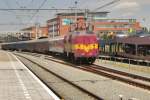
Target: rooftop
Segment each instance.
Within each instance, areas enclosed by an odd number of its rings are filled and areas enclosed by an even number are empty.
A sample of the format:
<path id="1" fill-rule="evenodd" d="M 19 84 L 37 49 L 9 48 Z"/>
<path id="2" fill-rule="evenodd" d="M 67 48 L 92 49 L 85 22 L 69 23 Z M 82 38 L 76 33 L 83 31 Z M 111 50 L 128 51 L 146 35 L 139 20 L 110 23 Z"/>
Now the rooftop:
<path id="1" fill-rule="evenodd" d="M 136 45 L 134 44 L 141 45 L 149 45 L 150 41 L 150 36 L 140 37 L 136 36 L 132 36 L 132 37 L 121 38 L 117 39 L 117 42 L 122 43 L 133 44 Z"/>
<path id="2" fill-rule="evenodd" d="M 76 14 L 79 16 L 84 16 L 85 14 L 85 12 L 79 12 L 75 13 L 58 13 L 55 15 L 62 16 L 74 16 Z M 110 12 L 105 11 L 103 12 L 88 12 L 88 14 L 96 15 L 101 14 L 108 14 Z"/>

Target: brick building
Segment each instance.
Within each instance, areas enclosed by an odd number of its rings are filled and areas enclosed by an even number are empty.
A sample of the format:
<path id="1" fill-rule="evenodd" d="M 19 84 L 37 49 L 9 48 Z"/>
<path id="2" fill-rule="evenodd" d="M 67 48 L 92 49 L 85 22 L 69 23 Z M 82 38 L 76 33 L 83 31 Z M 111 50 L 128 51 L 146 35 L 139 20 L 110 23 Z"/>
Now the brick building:
<path id="1" fill-rule="evenodd" d="M 51 19 L 47 21 L 48 29 L 49 37 L 60 36 L 64 35 L 71 31 L 71 30 L 75 29 L 76 26 L 75 23 L 79 26 L 78 27 L 84 28 L 86 27 L 85 24 L 85 13 L 58 13 L 55 18 Z M 106 17 L 108 12 L 96 12 L 94 13 L 88 13 L 88 17 L 92 16 L 105 17 Z"/>
<path id="2" fill-rule="evenodd" d="M 56 15 L 58 16 L 57 17 L 49 20 L 47 21 L 48 29 L 49 37 L 60 36 L 64 35 L 70 31 L 70 27 L 72 23 L 74 23 L 76 19 L 75 18 L 75 14 L 71 13 L 67 14 L 69 13 L 60 13 Z M 83 12 L 82 14 L 80 13 L 77 18 L 83 18 Z"/>
<path id="3" fill-rule="evenodd" d="M 30 37 L 32 39 L 43 37 L 48 37 L 48 27 L 38 27 L 32 26 L 27 28 L 21 29 L 24 31 L 30 31 L 31 34 Z"/>
<path id="4" fill-rule="evenodd" d="M 96 19 L 93 21 L 94 27 L 94 32 L 95 32 L 99 35 L 107 33 L 105 34 L 113 34 L 122 33 L 127 34 L 133 32 L 139 31 L 142 30 L 142 27 L 141 27 L 139 22 L 136 21 L 136 19 L 110 19 L 104 18 L 106 19 Z"/>
<path id="5" fill-rule="evenodd" d="M 28 31 L 0 31 L 0 42 L 10 42 L 23 41 L 30 40 L 30 32 Z"/>
<path id="6" fill-rule="evenodd" d="M 84 24 L 86 23 L 93 25 L 93 31 L 99 36 L 106 33 L 107 34 L 111 33 L 112 34 L 123 33 L 128 34 L 129 32 L 138 31 L 142 29 L 139 22 L 136 21 L 136 19 L 109 19 L 108 20 L 107 15 L 109 12 L 91 12 L 89 13 L 88 14 L 88 18 L 89 19 L 85 20 L 85 13 L 76 13 L 78 14 L 72 13 L 58 13 L 56 17 L 47 21 L 48 29 L 48 33 L 49 37 L 52 37 L 64 35 L 70 32 L 70 30 L 74 30 L 72 28 L 72 26 L 76 27 L 76 25 L 72 23 L 75 23 L 79 25 L 79 26 L 83 28 L 87 27 L 88 26 Z"/>

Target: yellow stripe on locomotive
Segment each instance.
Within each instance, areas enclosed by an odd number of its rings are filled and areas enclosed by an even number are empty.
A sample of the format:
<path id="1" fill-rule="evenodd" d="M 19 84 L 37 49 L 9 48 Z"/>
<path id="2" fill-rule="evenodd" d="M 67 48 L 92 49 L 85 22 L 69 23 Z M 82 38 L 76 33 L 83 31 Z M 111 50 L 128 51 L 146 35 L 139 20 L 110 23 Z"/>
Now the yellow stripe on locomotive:
<path id="1" fill-rule="evenodd" d="M 85 50 L 83 51 L 89 52 L 89 51 L 94 49 L 98 49 L 98 44 L 87 44 L 89 45 L 81 44 L 75 44 L 74 46 L 73 44 L 73 49 L 78 50 Z"/>

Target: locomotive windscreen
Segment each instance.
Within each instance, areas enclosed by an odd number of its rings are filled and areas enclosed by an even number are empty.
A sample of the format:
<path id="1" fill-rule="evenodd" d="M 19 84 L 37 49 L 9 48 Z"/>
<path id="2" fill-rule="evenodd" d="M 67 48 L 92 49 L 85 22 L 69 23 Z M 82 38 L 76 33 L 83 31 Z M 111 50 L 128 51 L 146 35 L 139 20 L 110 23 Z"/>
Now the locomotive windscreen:
<path id="1" fill-rule="evenodd" d="M 95 35 L 84 35 L 82 36 L 77 36 L 75 37 L 73 42 L 76 43 L 82 43 L 86 44 L 93 43 L 97 42 L 97 39 Z"/>

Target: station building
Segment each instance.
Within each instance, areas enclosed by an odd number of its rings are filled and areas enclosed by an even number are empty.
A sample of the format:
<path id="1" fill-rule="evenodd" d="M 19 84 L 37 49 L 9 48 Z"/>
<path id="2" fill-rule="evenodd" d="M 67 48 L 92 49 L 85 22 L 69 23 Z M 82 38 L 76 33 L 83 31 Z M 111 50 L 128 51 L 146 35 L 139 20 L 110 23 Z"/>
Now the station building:
<path id="1" fill-rule="evenodd" d="M 56 17 L 47 21 L 48 31 L 49 37 L 62 36 L 64 35 L 70 31 L 70 25 L 74 23 L 76 19 L 75 18 L 75 14 L 73 13 L 60 13 L 56 15 Z M 77 19 L 78 18 L 85 18 L 83 16 L 85 15 L 82 13 L 78 13 Z"/>
<path id="2" fill-rule="evenodd" d="M 91 19 L 92 16 L 97 17 L 95 16 L 100 17 L 102 17 L 100 18 L 106 17 L 108 12 L 89 12 L 87 16 L 86 14 L 81 12 L 82 13 L 58 13 L 55 18 L 51 19 L 47 21 L 48 31 L 49 37 L 62 36 L 66 34 L 72 30 L 76 27 L 75 23 L 79 25 L 79 27 L 86 28 L 86 27 L 85 23 L 88 22 L 88 23 L 92 21 L 89 21 L 93 19 Z M 91 18 L 89 19 L 90 20 L 86 20 L 86 17 L 90 18 L 89 17 Z"/>
<path id="3" fill-rule="evenodd" d="M 51 19 L 47 21 L 48 33 L 49 37 L 62 36 L 70 32 L 70 30 L 73 30 L 69 27 L 74 25 L 73 23 L 77 23 L 83 28 L 88 27 L 84 24 L 86 23 L 94 25 L 93 26 L 93 31 L 99 36 L 101 36 L 103 34 L 114 34 L 121 33 L 128 34 L 130 32 L 134 32 L 139 31 L 143 28 L 139 25 L 141 24 L 135 19 L 119 19 L 115 18 L 113 19 L 107 18 L 107 14 L 110 12 L 90 12 L 86 17 L 86 14 L 84 13 L 58 13 L 55 18 Z M 87 17 L 88 17 L 87 21 L 86 18 Z M 75 27 L 77 26 L 73 26 Z"/>

